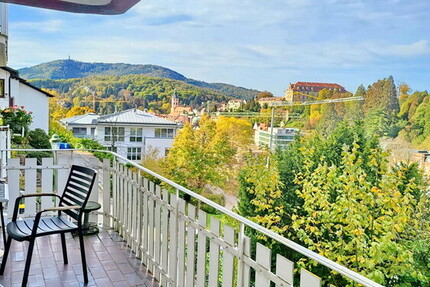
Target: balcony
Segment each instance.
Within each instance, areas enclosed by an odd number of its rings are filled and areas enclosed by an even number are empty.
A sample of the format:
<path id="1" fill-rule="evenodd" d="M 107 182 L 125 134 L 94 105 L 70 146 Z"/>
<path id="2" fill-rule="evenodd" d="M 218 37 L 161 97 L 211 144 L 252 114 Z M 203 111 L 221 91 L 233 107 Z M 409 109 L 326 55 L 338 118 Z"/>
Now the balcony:
<path id="1" fill-rule="evenodd" d="M 90 255 L 111 248 L 114 241 L 116 248 L 114 254 L 121 254 L 120 250 L 128 246 L 127 253 L 138 278 L 143 281 L 138 284 L 123 281 L 130 286 L 259 286 L 296 286 L 307 287 L 328 286 L 334 283 L 318 277 L 260 243 L 256 242 L 246 235 L 250 232 L 264 236 L 280 243 L 293 252 L 313 260 L 317 264 L 325 266 L 328 273 L 338 273 L 351 281 L 366 286 L 382 286 L 261 226 L 260 226 L 157 174 L 136 163 L 111 152 L 112 160 L 105 159 L 101 162 L 89 154 L 71 150 L 71 151 L 54 151 L 54 158 L 43 158 L 38 165 L 37 158 L 8 158 L 7 165 L 2 167 L 2 175 L 6 176 L 9 192 L 9 198 L 12 203 L 23 190 L 30 193 L 43 191 L 48 192 L 62 190 L 71 165 L 76 164 L 88 166 L 99 170 L 97 183 L 90 199 L 103 205 L 90 221 L 95 221 L 104 229 L 99 236 L 89 236 L 86 240 L 86 252 Z M 21 217 L 29 216 L 42 208 L 47 208 L 53 205 L 53 201 L 42 199 L 26 200 Z M 42 265 L 33 268 L 44 274 L 48 268 L 43 263 L 48 258 L 55 262 L 57 257 L 55 250 L 58 246 L 58 238 L 52 235 L 48 242 L 53 251 L 49 256 L 39 249 L 39 260 Z M 105 261 L 97 257 L 89 264 L 91 283 L 97 285 L 98 270 L 110 261 L 116 261 L 111 252 Z M 8 264 L 10 273 L 19 270 L 21 262 L 12 259 Z M 219 212 L 217 216 L 206 213 L 199 208 L 203 203 Z M 75 274 L 75 281 L 70 282 L 70 286 L 81 285 L 79 274 Z M 105 280 L 111 285 L 117 286 L 108 275 Z M 15 257 L 24 256 L 18 249 Z M 10 152 L 0 152 L 3 158 Z M 60 255 L 58 266 L 63 266 Z M 193 201 L 184 201 L 184 195 Z M 30 271 L 33 276 L 37 276 L 36 271 Z M 12 213 L 7 209 L 7 217 Z M 115 266 L 121 271 L 117 261 Z M 70 244 L 75 244 L 73 240 L 69 240 Z M 46 278 L 45 285 L 50 286 Z M 99 241 L 104 244 L 93 244 Z M 220 217 L 228 219 L 220 221 Z M 47 246 L 38 243 L 40 247 Z M 2 280 L 7 280 L 7 274 Z M 126 163 L 133 168 L 126 167 Z"/>

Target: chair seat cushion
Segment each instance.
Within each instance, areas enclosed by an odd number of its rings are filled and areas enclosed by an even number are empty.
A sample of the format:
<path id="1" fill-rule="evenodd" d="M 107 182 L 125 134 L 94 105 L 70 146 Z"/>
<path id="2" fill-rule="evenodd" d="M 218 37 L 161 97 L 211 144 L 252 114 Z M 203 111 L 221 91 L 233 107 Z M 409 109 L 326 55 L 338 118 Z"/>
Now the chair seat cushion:
<path id="1" fill-rule="evenodd" d="M 47 217 L 41 218 L 39 224 L 36 235 L 37 237 L 56 233 L 66 232 L 70 232 L 78 229 L 77 225 L 69 220 L 64 216 L 55 216 L 53 217 Z M 9 236 L 18 241 L 22 241 L 30 239 L 34 222 L 34 218 L 29 218 L 31 219 L 18 220 L 14 222 L 10 222 L 7 226 L 7 229 Z"/>

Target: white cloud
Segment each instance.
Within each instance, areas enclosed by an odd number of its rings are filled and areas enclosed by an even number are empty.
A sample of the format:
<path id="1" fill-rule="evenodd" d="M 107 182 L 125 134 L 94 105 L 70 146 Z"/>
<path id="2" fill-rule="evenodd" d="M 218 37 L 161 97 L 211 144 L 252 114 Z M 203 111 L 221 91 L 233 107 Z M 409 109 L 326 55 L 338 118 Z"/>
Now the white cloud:
<path id="1" fill-rule="evenodd" d="M 37 21 L 30 21 L 16 22 L 12 22 L 13 28 L 15 30 L 24 30 L 28 32 L 52 33 L 58 33 L 63 31 L 66 27 L 65 22 L 59 19 L 49 19 L 51 20 Z"/>
<path id="2" fill-rule="evenodd" d="M 415 57 L 425 55 L 430 55 L 430 42 L 427 40 L 421 40 L 408 44 L 381 44 L 383 45 L 369 44 L 368 48 L 370 52 L 383 56 L 390 56 L 411 57 Z"/>

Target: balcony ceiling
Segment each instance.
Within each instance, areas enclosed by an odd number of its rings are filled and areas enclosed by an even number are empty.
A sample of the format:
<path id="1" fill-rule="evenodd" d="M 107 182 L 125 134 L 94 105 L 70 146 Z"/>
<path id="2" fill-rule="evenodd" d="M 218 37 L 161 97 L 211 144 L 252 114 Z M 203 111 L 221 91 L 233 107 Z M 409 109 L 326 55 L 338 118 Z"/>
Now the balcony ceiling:
<path id="1" fill-rule="evenodd" d="M 141 0 L 46 0 L 42 1 L 38 0 L 0 0 L 0 2 L 30 6 L 47 9 L 50 9 L 68 12 L 77 13 L 97 14 L 104 15 L 111 15 L 122 14 L 124 13 L 140 1 Z"/>

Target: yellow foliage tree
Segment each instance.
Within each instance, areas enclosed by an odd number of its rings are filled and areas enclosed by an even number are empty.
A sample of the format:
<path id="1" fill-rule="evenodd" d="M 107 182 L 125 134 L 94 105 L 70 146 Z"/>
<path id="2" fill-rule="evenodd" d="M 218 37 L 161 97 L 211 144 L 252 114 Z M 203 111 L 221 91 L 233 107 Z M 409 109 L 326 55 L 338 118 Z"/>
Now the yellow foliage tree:
<path id="1" fill-rule="evenodd" d="M 252 142 L 252 138 L 253 134 L 252 125 L 248 120 L 244 119 L 240 119 L 232 117 L 226 117 L 220 116 L 216 123 L 216 129 L 218 133 L 225 133 L 229 140 L 231 144 L 237 148 L 242 151 L 246 149 Z"/>
<path id="2" fill-rule="evenodd" d="M 71 117 L 79 115 L 83 115 L 89 113 L 95 113 L 95 111 L 91 108 L 86 106 L 82 107 L 81 107 L 76 106 L 72 108 L 66 113 L 66 117 Z"/>
<path id="3" fill-rule="evenodd" d="M 216 123 L 207 116 L 203 116 L 200 120 L 199 125 L 199 129 L 194 129 L 188 124 L 182 128 L 176 138 L 170 151 L 163 164 L 166 174 L 176 182 L 198 192 L 202 190 L 206 184 L 220 186 L 226 181 L 231 161 L 234 157 L 236 150 L 231 144 L 225 132 L 217 132 Z"/>
<path id="4" fill-rule="evenodd" d="M 49 99 L 49 126 L 51 131 L 65 130 L 58 121 L 66 117 L 66 114 L 68 110 L 62 104 L 61 96 L 57 91 L 53 90 L 45 90 L 49 93 L 54 96 Z"/>

